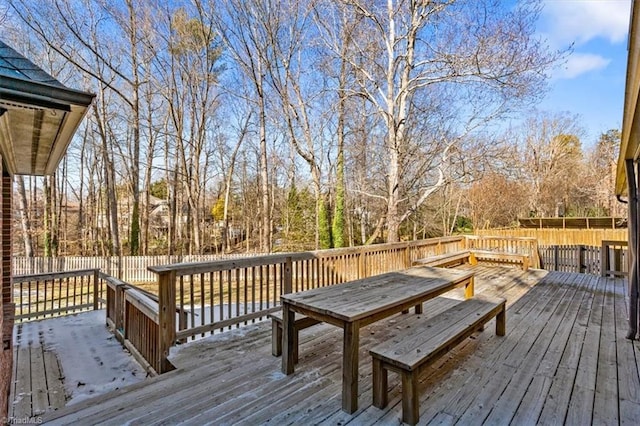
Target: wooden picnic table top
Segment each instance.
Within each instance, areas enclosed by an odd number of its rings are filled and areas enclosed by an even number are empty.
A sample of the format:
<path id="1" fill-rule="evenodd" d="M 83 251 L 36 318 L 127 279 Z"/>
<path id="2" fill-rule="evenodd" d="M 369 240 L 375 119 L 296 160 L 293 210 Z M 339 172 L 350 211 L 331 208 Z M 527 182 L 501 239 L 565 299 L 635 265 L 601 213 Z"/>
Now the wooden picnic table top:
<path id="1" fill-rule="evenodd" d="M 416 299 L 425 300 L 443 293 L 473 277 L 473 272 L 422 266 L 418 266 L 409 269 L 356 280 L 345 283 L 281 296 L 283 300 L 291 305 L 311 310 L 325 316 L 329 316 L 341 321 L 350 322 L 364 319 L 393 306 L 403 305 Z"/>

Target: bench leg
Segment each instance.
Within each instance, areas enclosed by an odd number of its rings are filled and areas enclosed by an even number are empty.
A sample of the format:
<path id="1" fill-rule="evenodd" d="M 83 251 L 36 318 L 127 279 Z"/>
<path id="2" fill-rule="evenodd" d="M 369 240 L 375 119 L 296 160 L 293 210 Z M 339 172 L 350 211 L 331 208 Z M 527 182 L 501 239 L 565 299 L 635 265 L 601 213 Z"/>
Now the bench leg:
<path id="1" fill-rule="evenodd" d="M 294 342 L 293 352 L 294 364 L 298 364 L 299 344 L 299 330 L 298 328 L 294 328 L 294 338 L 293 342 Z"/>
<path id="2" fill-rule="evenodd" d="M 496 319 L 496 334 L 499 336 L 504 336 L 506 333 L 506 310 L 503 306 L 503 310 L 498 313 Z"/>
<path id="3" fill-rule="evenodd" d="M 402 371 L 402 421 L 410 425 L 415 425 L 419 419 L 419 409 L 418 386 L 417 373 Z"/>
<path id="4" fill-rule="evenodd" d="M 272 321 L 272 355 L 276 357 L 281 356 L 282 354 L 283 331 L 281 323 L 276 321 Z M 298 352 L 299 330 L 294 327 L 293 352 L 294 364 L 298 364 Z"/>
<path id="5" fill-rule="evenodd" d="M 277 357 L 282 355 L 282 350 L 283 332 L 281 324 L 274 320 L 272 322 L 272 355 Z"/>
<path id="6" fill-rule="evenodd" d="M 421 304 L 415 306 L 415 314 L 422 314 L 423 312 L 423 305 Z"/>
<path id="7" fill-rule="evenodd" d="M 388 371 L 384 368 L 381 360 L 374 357 L 373 360 L 373 405 L 378 408 L 383 408 L 387 406 L 388 402 Z"/>

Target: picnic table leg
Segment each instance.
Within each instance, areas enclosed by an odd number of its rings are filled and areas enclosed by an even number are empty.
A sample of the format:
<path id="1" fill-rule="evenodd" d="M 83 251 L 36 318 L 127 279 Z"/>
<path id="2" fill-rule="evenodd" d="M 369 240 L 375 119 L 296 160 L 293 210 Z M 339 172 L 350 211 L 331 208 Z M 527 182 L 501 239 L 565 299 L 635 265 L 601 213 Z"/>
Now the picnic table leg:
<path id="1" fill-rule="evenodd" d="M 282 372 L 288 375 L 294 373 L 294 365 L 295 361 L 294 356 L 294 345 L 297 344 L 295 337 L 294 323 L 295 319 L 295 313 L 291 310 L 289 304 L 283 300 L 283 331 L 282 354 Z"/>
<path id="2" fill-rule="evenodd" d="M 343 370 L 342 409 L 346 412 L 350 414 L 357 410 L 358 402 L 358 378 L 359 356 L 359 323 L 357 322 L 345 323 L 344 328 L 343 355 Z"/>
<path id="3" fill-rule="evenodd" d="M 465 299 L 468 299 L 474 296 L 474 278 L 475 277 L 471 276 L 468 282 L 465 286 Z"/>

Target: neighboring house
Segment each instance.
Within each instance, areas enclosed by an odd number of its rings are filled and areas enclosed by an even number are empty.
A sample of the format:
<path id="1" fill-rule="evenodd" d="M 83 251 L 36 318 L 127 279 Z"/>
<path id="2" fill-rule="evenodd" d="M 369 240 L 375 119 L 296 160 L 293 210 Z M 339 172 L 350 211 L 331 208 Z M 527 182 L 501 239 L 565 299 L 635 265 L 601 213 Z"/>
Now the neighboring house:
<path id="1" fill-rule="evenodd" d="M 141 198 L 140 212 L 149 211 L 149 232 L 152 239 L 162 240 L 168 238 L 170 222 L 170 206 L 168 200 L 164 200 L 150 195 L 148 207 L 145 203 L 144 197 Z M 204 218 L 204 226 L 205 244 L 209 250 L 214 250 L 216 246 L 221 245 L 223 222 L 215 222 L 208 211 L 201 216 Z M 133 208 L 133 201 L 131 196 L 118 198 L 118 221 L 120 233 L 126 239 L 130 231 L 131 216 Z M 243 240 L 244 235 L 244 230 L 240 227 L 230 224 L 227 231 L 233 244 Z M 180 210 L 177 222 L 177 226 L 185 226 L 189 221 L 187 205 L 183 205 Z M 98 216 L 97 224 L 98 228 L 106 228 L 108 224 L 108 219 L 105 211 Z"/>

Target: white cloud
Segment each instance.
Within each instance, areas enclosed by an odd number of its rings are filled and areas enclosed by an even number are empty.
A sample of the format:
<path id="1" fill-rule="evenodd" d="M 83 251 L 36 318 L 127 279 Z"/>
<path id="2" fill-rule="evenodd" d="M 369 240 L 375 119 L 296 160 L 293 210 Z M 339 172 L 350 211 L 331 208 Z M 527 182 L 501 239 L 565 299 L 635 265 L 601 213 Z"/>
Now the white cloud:
<path id="1" fill-rule="evenodd" d="M 588 72 L 602 69 L 608 66 L 611 60 L 595 54 L 581 53 L 574 53 L 569 56 L 568 60 L 555 71 L 553 77 L 556 79 L 572 79 Z"/>
<path id="2" fill-rule="evenodd" d="M 612 43 L 618 43 L 626 40 L 629 24 L 631 0 L 545 0 L 542 15 L 544 31 L 552 43 L 562 45 L 573 43 L 580 45 L 586 43 L 595 38 L 603 38 Z"/>

